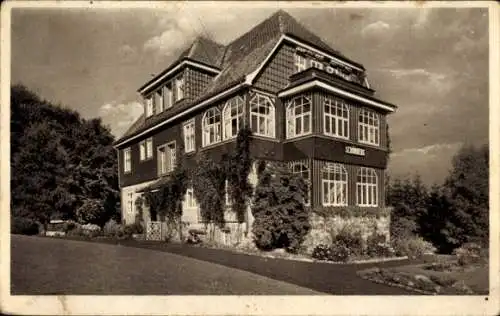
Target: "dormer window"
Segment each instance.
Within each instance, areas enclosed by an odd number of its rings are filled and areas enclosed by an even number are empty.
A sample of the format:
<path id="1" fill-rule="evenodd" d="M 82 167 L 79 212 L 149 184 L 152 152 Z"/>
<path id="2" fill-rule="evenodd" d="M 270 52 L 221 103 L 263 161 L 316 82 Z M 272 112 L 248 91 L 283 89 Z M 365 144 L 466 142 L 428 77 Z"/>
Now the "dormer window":
<path id="1" fill-rule="evenodd" d="M 295 53 L 294 58 L 295 68 L 295 73 L 303 71 L 307 69 L 307 58 L 302 55 Z"/>
<path id="2" fill-rule="evenodd" d="M 175 101 L 178 101 L 184 98 L 184 77 L 181 75 L 175 79 L 176 97 Z"/>
<path id="3" fill-rule="evenodd" d="M 172 89 L 172 85 L 171 83 L 167 83 L 164 87 L 163 90 L 164 96 L 163 94 L 164 109 L 168 109 L 168 108 L 172 107 L 173 103 L 173 96 Z"/>
<path id="4" fill-rule="evenodd" d="M 154 111 L 153 100 L 153 95 L 149 95 L 151 96 L 146 97 L 145 102 L 146 100 L 145 111 L 145 116 L 148 117 L 152 116 Z"/>

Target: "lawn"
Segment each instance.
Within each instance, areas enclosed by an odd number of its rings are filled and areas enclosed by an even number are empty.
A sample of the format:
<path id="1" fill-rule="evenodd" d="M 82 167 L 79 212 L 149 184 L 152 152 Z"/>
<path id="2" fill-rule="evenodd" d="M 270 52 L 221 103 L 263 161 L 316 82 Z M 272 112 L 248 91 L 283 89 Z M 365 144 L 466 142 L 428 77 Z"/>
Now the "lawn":
<path id="1" fill-rule="evenodd" d="M 170 294 L 209 295 L 217 294 L 224 295 L 313 295 L 322 293 L 302 287 L 240 270 L 169 253 L 136 248 L 51 238 L 46 238 L 11 235 L 11 295 L 52 295 L 56 294 L 75 295 L 101 295 L 105 294 L 126 295 L 166 295 Z"/>

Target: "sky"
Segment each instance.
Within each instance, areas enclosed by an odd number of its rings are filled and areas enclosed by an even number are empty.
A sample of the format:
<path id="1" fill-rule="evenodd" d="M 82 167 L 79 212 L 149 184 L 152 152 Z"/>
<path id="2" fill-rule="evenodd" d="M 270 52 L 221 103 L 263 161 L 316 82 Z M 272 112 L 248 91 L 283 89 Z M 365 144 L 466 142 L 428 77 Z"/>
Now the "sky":
<path id="1" fill-rule="evenodd" d="M 380 99 L 399 105 L 398 110 L 388 118 L 392 148 L 388 171 L 393 178 L 419 173 L 426 184 L 441 183 L 448 172 L 452 157 L 463 144 L 481 145 L 488 142 L 488 85 L 488 14 L 486 8 L 427 8 L 423 7 L 389 8 L 354 8 L 326 7 L 290 8 L 276 2 L 251 7 L 218 2 L 217 7 L 184 3 L 158 4 L 153 8 L 74 8 L 70 9 L 40 8 L 13 9 L 11 37 L 11 83 L 21 83 L 47 100 L 77 110 L 86 118 L 99 116 L 118 138 L 143 111 L 137 91 L 141 85 L 168 66 L 197 35 L 203 35 L 225 44 L 241 35 L 279 9 L 284 9 L 335 49 L 365 66 L 370 84 Z"/>

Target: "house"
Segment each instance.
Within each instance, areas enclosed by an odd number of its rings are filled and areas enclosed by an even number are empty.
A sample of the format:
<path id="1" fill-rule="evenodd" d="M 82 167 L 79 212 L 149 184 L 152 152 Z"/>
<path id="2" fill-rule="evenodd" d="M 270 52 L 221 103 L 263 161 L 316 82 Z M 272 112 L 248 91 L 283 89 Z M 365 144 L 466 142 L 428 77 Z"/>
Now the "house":
<path id="1" fill-rule="evenodd" d="M 153 187 L 174 169 L 181 153 L 187 166 L 194 166 L 196 153 L 204 152 L 215 160 L 234 148 L 237 132 L 246 121 L 252 130 L 251 155 L 257 159 L 289 162 L 293 172 L 299 173 L 311 183 L 309 204 L 312 208 L 356 206 L 369 208 L 384 207 L 384 176 L 388 155 L 387 115 L 395 111 L 396 106 L 377 98 L 369 83 L 364 67 L 331 47 L 284 11 L 279 11 L 227 45 L 222 45 L 204 37 L 199 37 L 167 68 L 141 86 L 138 91 L 144 100 L 144 113 L 115 144 L 118 155 L 123 218 L 127 224 L 133 222 L 136 211 L 134 201 L 145 187 Z M 192 189 L 188 189 L 184 203 L 184 220 L 193 223 L 201 221 Z M 249 177 L 256 183 L 255 169 Z"/>

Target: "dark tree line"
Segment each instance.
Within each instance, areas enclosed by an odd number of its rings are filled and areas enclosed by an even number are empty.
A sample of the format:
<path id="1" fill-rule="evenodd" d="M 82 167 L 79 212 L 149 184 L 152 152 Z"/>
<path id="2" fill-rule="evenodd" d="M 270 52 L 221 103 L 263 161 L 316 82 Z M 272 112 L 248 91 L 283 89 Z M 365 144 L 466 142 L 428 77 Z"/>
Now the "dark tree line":
<path id="1" fill-rule="evenodd" d="M 405 238 L 409 235 L 419 235 L 431 242 L 442 252 L 448 253 L 465 243 L 472 242 L 480 243 L 483 247 L 488 247 L 489 227 L 489 158 L 488 145 L 477 148 L 472 146 L 465 146 L 454 156 L 450 172 L 442 185 L 435 185 L 429 189 L 422 184 L 420 177 L 416 175 L 411 179 L 394 179 L 387 188 L 387 204 L 395 207 L 391 216 L 391 238 Z"/>
<path id="2" fill-rule="evenodd" d="M 103 226 L 105 222 L 112 218 L 119 221 L 119 195 L 116 154 L 112 146 L 114 138 L 108 127 L 103 126 L 100 118 L 84 119 L 75 111 L 51 103 L 42 99 L 22 85 L 11 86 L 11 215 L 13 219 L 19 218 L 28 219 L 44 224 L 53 218 L 72 219 L 84 223 L 92 223 Z"/>

